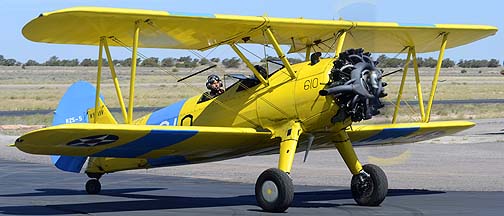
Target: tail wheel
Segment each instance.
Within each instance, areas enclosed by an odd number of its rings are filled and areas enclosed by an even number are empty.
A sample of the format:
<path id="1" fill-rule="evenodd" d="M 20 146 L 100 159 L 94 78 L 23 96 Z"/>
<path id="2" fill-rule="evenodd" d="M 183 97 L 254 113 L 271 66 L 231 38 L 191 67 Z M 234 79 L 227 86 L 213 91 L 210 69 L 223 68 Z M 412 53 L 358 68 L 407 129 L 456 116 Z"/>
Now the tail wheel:
<path id="1" fill-rule="evenodd" d="M 85 186 L 87 194 L 96 194 L 100 193 L 101 189 L 101 183 L 96 179 L 91 179 L 89 180 L 88 180 Z"/>
<path id="2" fill-rule="evenodd" d="M 353 176 L 351 182 L 351 187 L 352 195 L 354 199 L 359 205 L 366 206 L 377 206 L 381 204 L 384 200 L 387 194 L 388 190 L 388 183 L 387 178 L 385 174 L 382 169 L 375 165 L 371 164 L 363 165 L 363 172 Z"/>
<path id="3" fill-rule="evenodd" d="M 288 209 L 293 199 L 294 194 L 293 185 L 292 181 L 288 174 L 278 169 L 274 168 L 269 169 L 264 171 L 259 177 L 255 185 L 255 193 L 256 199 L 260 207 L 264 210 L 270 212 L 283 212 Z"/>

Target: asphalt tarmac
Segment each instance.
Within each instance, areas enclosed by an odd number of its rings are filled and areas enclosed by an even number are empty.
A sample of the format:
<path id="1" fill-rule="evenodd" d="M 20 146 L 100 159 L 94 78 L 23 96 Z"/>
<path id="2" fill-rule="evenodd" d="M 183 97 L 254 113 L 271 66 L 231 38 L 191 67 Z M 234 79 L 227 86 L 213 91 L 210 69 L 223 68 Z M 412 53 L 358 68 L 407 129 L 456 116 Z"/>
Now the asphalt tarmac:
<path id="1" fill-rule="evenodd" d="M 270 215 L 255 205 L 254 184 L 238 183 L 191 178 L 118 173 L 104 176 L 101 180 L 102 184 L 102 193 L 98 195 L 88 195 L 83 188 L 87 180 L 84 175 L 61 172 L 52 167 L 41 164 L 0 160 L 0 214 L 13 215 L 57 215 L 80 214 L 103 215 L 256 215 Z M 295 200 L 287 211 L 289 215 L 502 215 L 504 192 L 438 191 L 394 188 L 390 189 L 387 197 L 380 207 L 367 207 L 357 206 L 351 197 L 351 193 L 348 188 L 320 186 L 295 186 Z"/>
<path id="2" fill-rule="evenodd" d="M 303 163 L 303 152 L 296 155 L 292 174 L 296 194 L 288 214 L 297 215 L 501 215 L 504 210 L 504 175 L 503 171 L 504 151 L 504 118 L 477 120 L 475 127 L 457 134 L 413 144 L 355 148 L 363 163 L 373 163 L 382 167 L 388 176 L 390 190 L 387 198 L 380 207 L 364 207 L 355 205 L 348 187 L 351 176 L 336 150 L 312 151 L 307 162 Z M 48 156 L 29 155 L 6 145 L 14 142 L 16 136 L 0 135 L 0 214 L 13 215 L 60 215 L 77 214 L 110 215 L 269 215 L 256 206 L 254 194 L 254 183 L 258 175 L 267 168 L 275 167 L 278 155 L 247 157 L 217 162 L 146 170 L 127 171 L 106 175 L 101 179 L 103 192 L 99 195 L 87 195 L 83 187 L 87 180 L 86 175 L 61 172 L 52 166 Z"/>

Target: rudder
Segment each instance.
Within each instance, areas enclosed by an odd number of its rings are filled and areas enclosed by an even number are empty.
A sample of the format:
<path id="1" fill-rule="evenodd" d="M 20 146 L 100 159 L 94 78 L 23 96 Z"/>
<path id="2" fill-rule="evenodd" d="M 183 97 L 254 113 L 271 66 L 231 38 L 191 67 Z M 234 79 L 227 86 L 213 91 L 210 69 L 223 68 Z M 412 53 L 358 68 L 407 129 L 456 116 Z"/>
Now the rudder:
<path id="1" fill-rule="evenodd" d="M 95 118 L 94 112 L 95 106 L 95 94 L 96 88 L 90 83 L 83 81 L 78 81 L 70 86 L 60 101 L 58 106 L 55 112 L 52 125 L 80 123 L 95 123 Z M 87 157 L 66 156 L 51 156 L 51 159 L 54 165 L 60 170 L 79 173 L 86 161 Z M 99 108 L 97 114 L 96 122 L 101 123 L 116 124 L 115 120 L 108 109 L 103 102 L 103 96 L 100 94 Z"/>

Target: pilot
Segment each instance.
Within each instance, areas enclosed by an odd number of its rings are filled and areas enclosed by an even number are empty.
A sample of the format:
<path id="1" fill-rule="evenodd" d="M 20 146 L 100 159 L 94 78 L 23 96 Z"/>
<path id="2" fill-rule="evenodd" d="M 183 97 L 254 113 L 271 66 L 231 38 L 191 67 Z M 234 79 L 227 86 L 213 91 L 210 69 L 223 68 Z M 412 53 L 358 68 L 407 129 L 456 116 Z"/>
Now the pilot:
<path id="1" fill-rule="evenodd" d="M 312 54 L 311 54 L 310 58 L 311 62 L 311 65 L 313 65 L 317 64 L 320 60 L 322 54 L 320 53 L 322 52 L 316 52 Z"/>
<path id="2" fill-rule="evenodd" d="M 208 93 L 209 98 L 213 98 L 222 94 L 223 92 L 224 94 L 224 89 L 222 89 L 223 85 L 221 80 L 217 75 L 213 74 L 211 75 L 209 75 L 207 80 L 206 85 L 207 89 L 210 90 Z"/>

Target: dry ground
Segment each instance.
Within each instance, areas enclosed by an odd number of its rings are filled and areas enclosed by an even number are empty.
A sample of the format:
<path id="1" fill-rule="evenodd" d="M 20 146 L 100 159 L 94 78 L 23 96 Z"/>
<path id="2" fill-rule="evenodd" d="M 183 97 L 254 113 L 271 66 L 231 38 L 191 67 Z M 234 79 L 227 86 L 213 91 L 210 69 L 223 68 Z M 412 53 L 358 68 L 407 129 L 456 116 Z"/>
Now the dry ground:
<path id="1" fill-rule="evenodd" d="M 0 110 L 46 110 L 55 109 L 60 99 L 69 85 L 78 80 L 84 80 L 94 83 L 96 74 L 96 67 L 27 67 L 23 69 L 19 67 L 8 67 L 2 66 L 0 70 Z M 184 98 L 199 94 L 205 91 L 204 83 L 208 74 L 215 73 L 222 76 L 227 73 L 249 73 L 245 68 L 233 69 L 214 69 L 179 83 L 175 81 L 203 68 L 189 69 L 179 69 L 175 73 L 172 68 L 159 68 L 139 67 L 136 85 L 135 106 L 140 107 L 162 107 Z M 500 75 L 501 68 L 466 69 L 468 73 L 462 73 L 460 68 L 443 69 L 435 98 L 437 100 L 472 99 L 504 99 L 504 76 Z M 483 104 L 469 105 L 434 105 L 432 119 L 469 119 L 492 118 L 501 116 L 500 104 Z M 51 114 L 43 115 L 38 114 L 27 116 L 0 116 L 0 125 L 7 124 L 34 124 L 49 125 L 52 118 Z M 105 69 L 103 73 L 104 83 L 102 90 L 106 102 L 109 107 L 119 107 L 109 70 Z M 383 101 L 391 105 L 396 99 L 401 77 L 400 72 L 383 79 L 389 83 L 386 90 L 389 94 Z M 429 96 L 434 69 L 430 68 L 420 68 L 424 101 Z M 417 95 L 413 71 L 410 69 L 404 92 L 403 100 L 417 100 Z M 418 119 L 419 113 L 417 106 L 402 106 L 399 121 L 413 121 Z M 127 101 L 129 81 L 129 68 L 118 67 L 117 71 L 122 88 L 122 92 Z M 373 120 L 377 122 L 389 121 L 393 112 L 393 107 L 389 106 L 382 111 L 383 115 Z M 225 84 L 229 86 L 234 81 L 227 78 Z M 146 113 L 135 113 L 135 117 L 139 117 Z M 394 68 L 386 68 L 385 71 L 392 71 Z"/>

